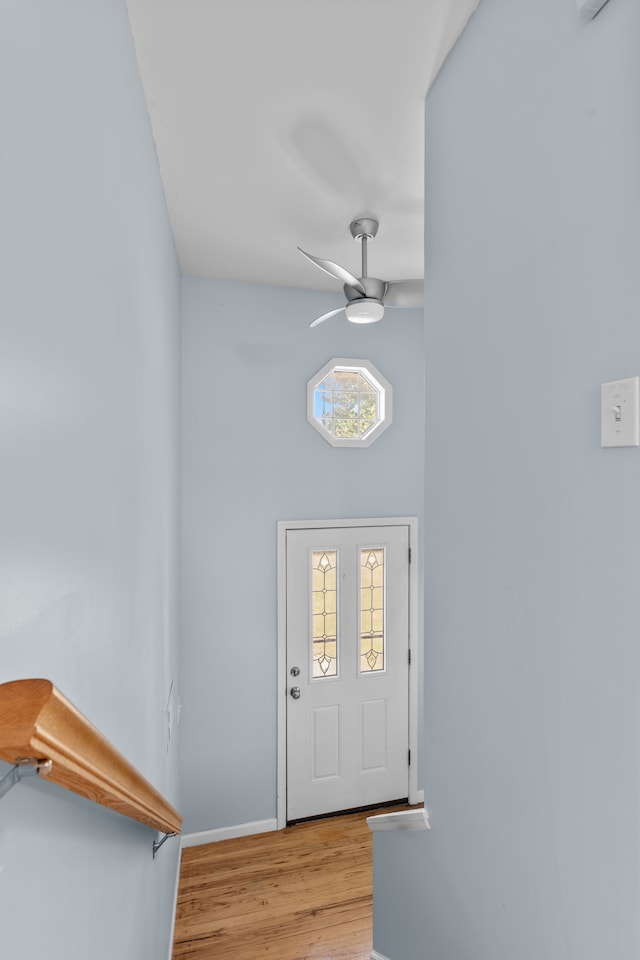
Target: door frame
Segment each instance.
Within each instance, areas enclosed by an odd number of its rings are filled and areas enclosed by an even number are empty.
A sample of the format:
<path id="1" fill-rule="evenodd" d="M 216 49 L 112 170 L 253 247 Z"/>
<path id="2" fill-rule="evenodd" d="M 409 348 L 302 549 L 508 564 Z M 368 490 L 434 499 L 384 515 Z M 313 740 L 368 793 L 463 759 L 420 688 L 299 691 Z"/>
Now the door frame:
<path id="1" fill-rule="evenodd" d="M 287 826 L 287 769 L 286 708 L 287 704 L 286 643 L 286 605 L 287 593 L 286 570 L 286 539 L 288 530 L 367 527 L 406 526 L 408 530 L 411 559 L 409 567 L 409 646 L 411 653 L 411 662 L 409 671 L 408 708 L 408 739 L 412 762 L 409 767 L 408 796 L 410 803 L 418 803 L 423 799 L 422 792 L 418 790 L 418 730 L 419 698 L 422 687 L 418 682 L 423 658 L 423 637 L 419 627 L 419 572 L 420 562 L 418 517 L 387 517 L 383 518 L 356 518 L 335 520 L 277 521 L 277 830 Z"/>

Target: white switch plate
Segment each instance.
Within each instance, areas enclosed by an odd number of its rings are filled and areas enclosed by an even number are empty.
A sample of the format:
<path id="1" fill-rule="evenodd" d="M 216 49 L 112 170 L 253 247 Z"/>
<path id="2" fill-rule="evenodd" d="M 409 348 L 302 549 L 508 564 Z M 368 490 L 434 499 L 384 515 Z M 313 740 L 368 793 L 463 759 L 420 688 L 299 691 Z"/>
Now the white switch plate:
<path id="1" fill-rule="evenodd" d="M 640 377 L 635 377 L 623 380 L 601 384 L 601 447 L 632 446 L 640 446 Z"/>

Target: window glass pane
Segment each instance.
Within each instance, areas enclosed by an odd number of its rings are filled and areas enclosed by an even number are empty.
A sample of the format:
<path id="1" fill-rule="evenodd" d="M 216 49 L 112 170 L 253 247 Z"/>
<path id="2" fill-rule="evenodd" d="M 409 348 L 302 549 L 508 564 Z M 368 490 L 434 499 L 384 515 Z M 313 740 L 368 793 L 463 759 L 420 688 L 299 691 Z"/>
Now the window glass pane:
<path id="1" fill-rule="evenodd" d="M 334 389 L 337 391 L 358 391 L 360 387 L 363 376 L 357 368 L 356 370 L 336 371 L 334 375 L 335 384 Z"/>
<path id="2" fill-rule="evenodd" d="M 367 394 L 361 397 L 360 406 L 360 415 L 362 419 L 369 420 L 375 420 L 378 416 L 378 398 L 377 394 Z"/>
<path id="3" fill-rule="evenodd" d="M 360 608 L 361 624 L 360 647 L 360 673 L 373 673 L 383 671 L 385 667 L 385 629 L 384 548 L 365 548 L 360 550 L 360 591 L 361 601 Z"/>
<path id="4" fill-rule="evenodd" d="M 315 413 L 316 417 L 321 418 L 330 417 L 332 410 L 332 396 L 330 392 L 329 393 L 317 390 L 315 394 Z"/>
<path id="5" fill-rule="evenodd" d="M 335 369 L 315 386 L 313 398 L 313 413 L 316 419 L 331 436 L 340 439 L 358 439 L 380 422 L 381 401 L 380 391 L 364 374 L 360 368 L 347 369 Z"/>
<path id="6" fill-rule="evenodd" d="M 377 389 L 362 372 L 360 382 L 360 392 L 366 394 L 370 393 L 377 394 Z"/>
<path id="7" fill-rule="evenodd" d="M 356 437 L 360 435 L 358 422 L 357 419 L 335 419 L 333 422 L 333 436 L 340 438 L 345 438 Z"/>
<path id="8" fill-rule="evenodd" d="M 358 397 L 358 393 L 351 393 L 344 392 L 335 394 L 333 406 L 334 412 L 334 416 L 338 418 L 357 417 L 359 408 Z"/>
<path id="9" fill-rule="evenodd" d="M 330 391 L 334 388 L 335 382 L 333 373 L 328 374 L 318 386 L 318 389 Z"/>
<path id="10" fill-rule="evenodd" d="M 337 601 L 337 550 L 319 550 L 312 552 L 312 599 L 312 678 L 336 677 L 338 672 Z"/>

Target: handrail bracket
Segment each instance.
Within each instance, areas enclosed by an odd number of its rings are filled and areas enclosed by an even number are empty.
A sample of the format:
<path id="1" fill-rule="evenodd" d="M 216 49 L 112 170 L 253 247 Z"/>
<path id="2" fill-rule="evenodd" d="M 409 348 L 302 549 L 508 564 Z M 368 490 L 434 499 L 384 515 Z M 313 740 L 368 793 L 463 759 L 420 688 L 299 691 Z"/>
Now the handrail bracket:
<path id="1" fill-rule="evenodd" d="M 48 760 L 29 757 L 20 757 L 14 766 L 0 781 L 0 798 L 4 797 L 11 789 L 23 779 L 41 772 L 44 776 L 52 770 L 52 761 Z"/>
<path id="2" fill-rule="evenodd" d="M 159 850 L 168 839 L 178 836 L 178 832 L 173 832 L 163 835 L 162 839 L 153 841 L 152 847 L 153 851 L 153 858 L 155 859 L 156 855 Z"/>

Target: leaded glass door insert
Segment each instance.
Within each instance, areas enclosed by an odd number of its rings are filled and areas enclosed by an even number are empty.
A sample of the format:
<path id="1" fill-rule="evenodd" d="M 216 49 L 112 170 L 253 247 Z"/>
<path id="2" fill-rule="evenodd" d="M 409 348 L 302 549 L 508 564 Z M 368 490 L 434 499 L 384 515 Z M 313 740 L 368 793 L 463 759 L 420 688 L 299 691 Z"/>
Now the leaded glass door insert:
<path id="1" fill-rule="evenodd" d="M 338 554 L 337 550 L 318 550 L 311 553 L 312 629 L 312 675 L 315 680 L 338 675 L 337 583 L 337 572 Z"/>
<path id="2" fill-rule="evenodd" d="M 291 820 L 408 797 L 408 649 L 409 645 L 408 526 L 334 528 L 287 531 L 286 565 L 287 585 L 286 616 L 287 627 L 287 818 Z"/>
<path id="3" fill-rule="evenodd" d="M 384 579 L 385 563 L 385 549 L 381 547 L 375 548 L 360 548 L 360 674 L 369 674 L 384 671 L 385 623 L 385 583 Z"/>

